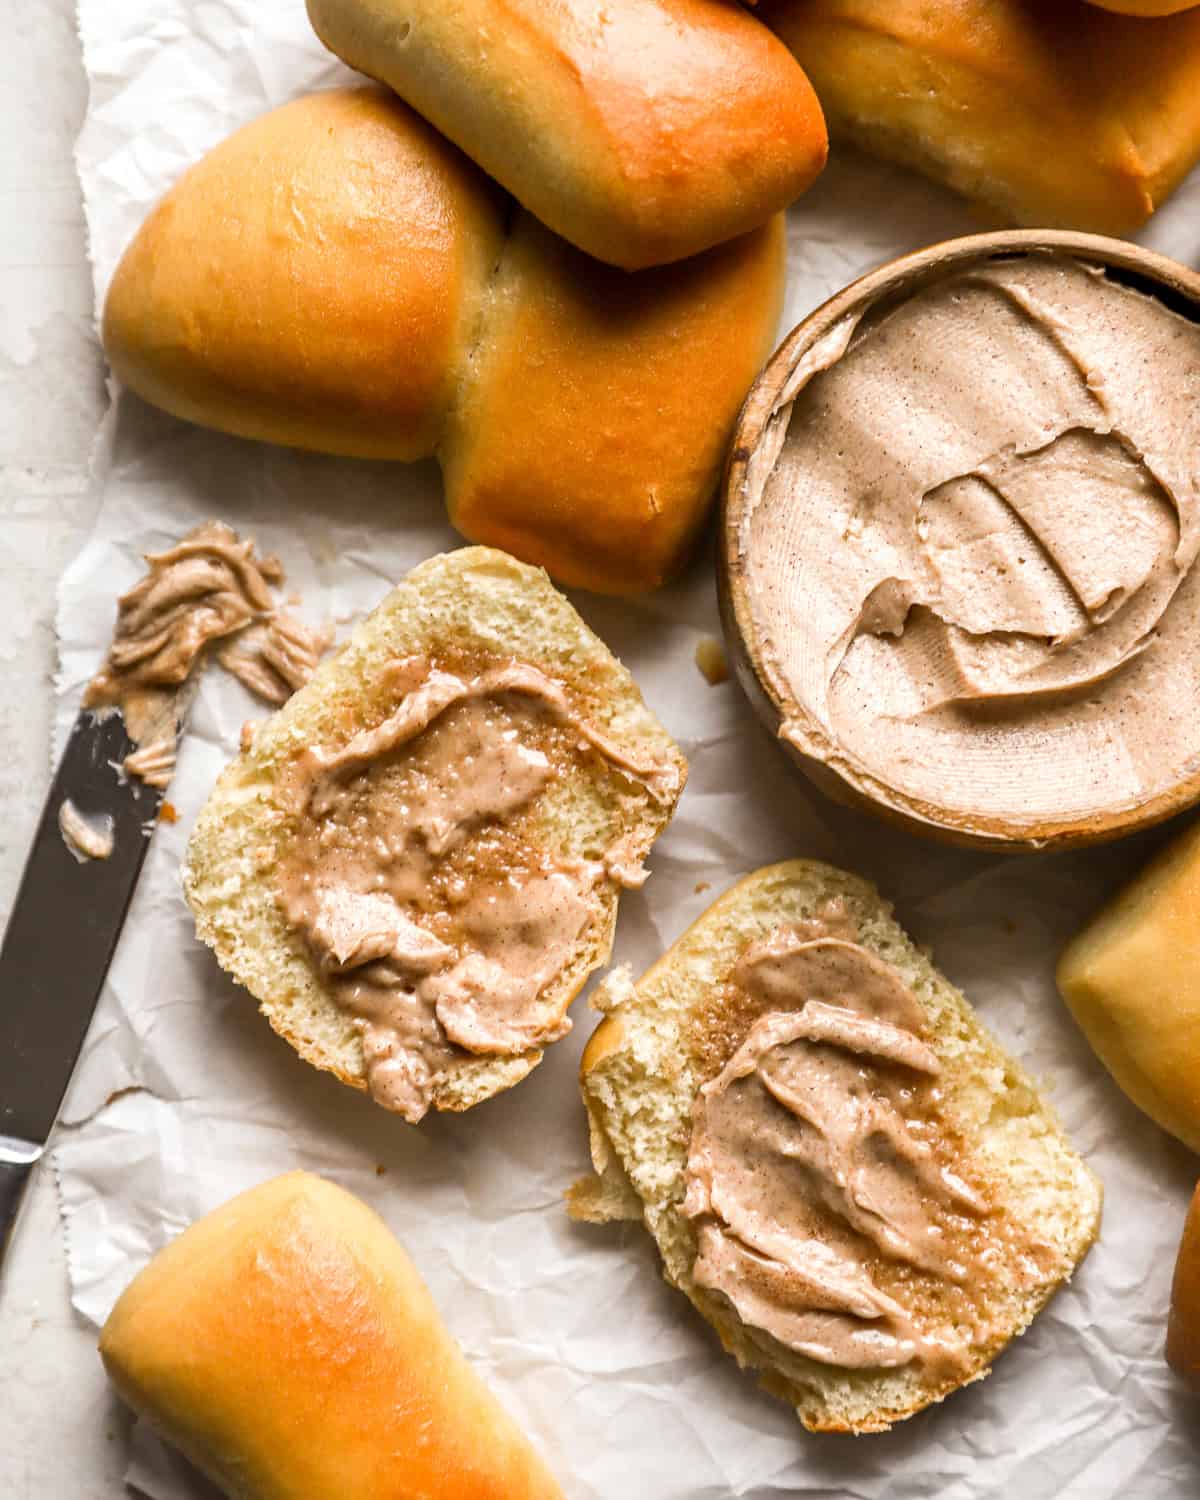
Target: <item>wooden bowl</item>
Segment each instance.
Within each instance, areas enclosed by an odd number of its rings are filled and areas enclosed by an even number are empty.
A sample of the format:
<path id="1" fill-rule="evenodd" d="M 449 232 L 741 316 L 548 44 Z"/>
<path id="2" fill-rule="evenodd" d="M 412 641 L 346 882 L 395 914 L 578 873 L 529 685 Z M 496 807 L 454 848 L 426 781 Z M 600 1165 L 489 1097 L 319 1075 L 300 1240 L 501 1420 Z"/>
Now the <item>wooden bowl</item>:
<path id="1" fill-rule="evenodd" d="M 760 484 L 773 468 L 790 417 L 793 395 L 787 388 L 801 360 L 840 320 L 883 298 L 900 300 L 924 285 L 966 265 L 1038 251 L 1067 254 L 1114 271 L 1120 280 L 1156 295 L 1166 305 L 1200 323 L 1200 275 L 1167 258 L 1128 242 L 1073 232 L 1015 230 L 947 241 L 891 262 L 859 279 L 814 311 L 787 336 L 750 391 L 737 424 L 727 464 L 721 504 L 718 573 L 720 607 L 731 660 L 738 681 L 770 731 L 777 736 L 784 722 L 815 726 L 816 720 L 768 667 L 770 642 L 761 637 L 751 605 L 752 584 L 745 552 L 750 481 Z M 972 847 L 1024 851 L 1078 846 L 1125 836 L 1168 818 L 1200 800 L 1200 745 L 1195 769 L 1174 784 L 1134 804 L 1125 803 L 1075 818 L 1016 821 L 989 815 L 970 817 L 891 785 L 875 771 L 861 779 L 841 754 L 837 764 L 804 753 L 780 738 L 787 756 L 818 786 L 835 800 L 863 807 L 913 831 Z"/>

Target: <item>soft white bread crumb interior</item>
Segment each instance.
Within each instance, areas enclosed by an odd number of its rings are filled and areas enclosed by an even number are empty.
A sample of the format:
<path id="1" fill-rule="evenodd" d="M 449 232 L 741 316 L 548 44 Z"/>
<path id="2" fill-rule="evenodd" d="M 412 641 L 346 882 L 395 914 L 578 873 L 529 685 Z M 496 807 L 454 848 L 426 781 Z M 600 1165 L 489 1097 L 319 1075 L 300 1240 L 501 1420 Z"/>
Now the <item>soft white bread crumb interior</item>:
<path id="1" fill-rule="evenodd" d="M 621 748 L 662 758 L 677 766 L 681 791 L 687 763 L 646 704 L 630 675 L 542 572 L 492 548 L 470 547 L 432 558 L 412 571 L 290 701 L 256 729 L 252 744 L 222 774 L 190 838 L 183 879 L 199 937 L 213 949 L 221 966 L 253 994 L 270 1023 L 307 1061 L 359 1089 L 367 1087 L 361 1040 L 354 1020 L 334 1002 L 302 939 L 287 924 L 277 898 L 277 867 L 292 821 L 276 793 L 281 774 L 307 746 L 341 745 L 359 729 L 377 724 L 397 706 L 387 687 L 387 664 L 413 654 L 488 662 L 514 659 L 534 665 L 565 687 L 573 706 Z M 536 805 L 538 836 L 548 854 L 570 860 L 599 858 L 616 840 L 628 837 L 630 854 L 642 858 L 672 816 L 672 800 L 656 801 L 647 790 L 597 759 L 556 779 Z M 521 1080 L 542 1059 L 540 1049 L 509 1057 L 463 1057 L 438 1075 L 433 1092 L 434 1108 L 464 1110 Z M 592 917 L 545 995 L 562 1015 L 589 975 L 610 953 L 619 889 L 614 880 L 602 877 L 592 891 Z"/>
<path id="2" fill-rule="evenodd" d="M 914 1365 L 892 1370 L 845 1370 L 813 1361 L 772 1342 L 775 1361 L 765 1366 L 763 1344 L 751 1341 L 731 1305 L 692 1283 L 697 1244 L 693 1223 L 681 1213 L 694 1099 L 706 1079 L 703 1029 L 713 995 L 749 944 L 785 925 L 820 916 L 826 901 L 839 899 L 859 926 L 859 943 L 895 967 L 927 1012 L 928 1040 L 940 1062 L 944 1115 L 971 1154 L 993 1202 L 1003 1205 L 1053 1250 L 1053 1260 L 1033 1287 L 991 1286 L 985 1311 L 997 1334 L 986 1348 L 975 1350 L 965 1381 L 984 1377 L 995 1354 L 1026 1327 L 1082 1259 L 1098 1233 L 1102 1196 L 1099 1181 L 1072 1148 L 1025 1071 L 985 1032 L 966 1001 L 892 920 L 890 909 L 870 883 L 821 863 L 799 860 L 764 868 L 741 881 L 715 903 L 635 985 L 619 970 L 600 987 L 595 1004 L 609 1012 L 584 1051 L 580 1080 L 589 1116 L 596 1176 L 576 1185 L 568 1202 L 573 1216 L 594 1221 L 639 1217 L 659 1245 L 666 1279 L 688 1296 L 741 1365 L 759 1368 L 764 1386 L 793 1405 L 803 1425 L 813 1430 L 864 1432 L 884 1429 L 966 1383 L 950 1376 L 942 1387 L 926 1386 Z"/>

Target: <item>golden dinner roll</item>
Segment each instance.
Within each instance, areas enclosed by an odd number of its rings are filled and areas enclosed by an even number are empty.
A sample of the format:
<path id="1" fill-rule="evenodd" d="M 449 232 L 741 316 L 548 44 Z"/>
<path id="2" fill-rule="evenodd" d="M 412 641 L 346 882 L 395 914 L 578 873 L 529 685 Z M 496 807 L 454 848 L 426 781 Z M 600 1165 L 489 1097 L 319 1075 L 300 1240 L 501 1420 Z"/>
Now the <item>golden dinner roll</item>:
<path id="1" fill-rule="evenodd" d="M 104 343 L 116 374 L 143 398 L 179 416 L 241 436 L 364 458 L 442 458 L 453 522 L 468 538 L 502 547 L 572 585 L 624 594 L 652 587 L 681 562 L 708 509 L 738 409 L 774 338 L 786 272 L 783 217 L 687 262 L 632 275 L 596 262 L 545 231 L 403 104 L 380 89 L 324 92 L 285 106 L 240 131 L 188 172 L 147 220 L 120 262 L 105 308 Z"/>
<path id="2" fill-rule="evenodd" d="M 834 136 L 923 172 L 1019 224 L 1125 234 L 1141 225 L 1181 181 L 1200 154 L 1200 10 L 1150 23 L 1065 0 L 775 0 L 765 0 L 759 12 L 791 48 L 816 86 Z"/>
<path id="3" fill-rule="evenodd" d="M 1171 1366 L 1196 1390 L 1200 1393 L 1200 1185 L 1193 1196 L 1185 1223 L 1174 1272 L 1166 1348 L 1166 1357 Z"/>
<path id="4" fill-rule="evenodd" d="M 485 1500 L 561 1500 L 561 1491 L 530 1444 L 473 1371 L 448 1333 L 415 1267 L 380 1218 L 349 1193 L 309 1173 L 293 1172 L 252 1188 L 200 1220 L 156 1256 L 122 1295 L 102 1331 L 99 1352 L 119 1394 L 235 1500 Z"/>
<path id="5" fill-rule="evenodd" d="M 782 301 L 785 234 L 783 218 L 682 264 L 630 275 L 587 258 L 527 215 L 520 215 L 495 281 L 486 324 L 440 451 L 451 521 L 465 536 L 539 564 L 565 584 L 620 594 L 658 584 L 677 568 L 707 511 L 739 406 L 770 348 Z"/>
<path id="6" fill-rule="evenodd" d="M 1132 1101 L 1156 1122 L 1195 1151 L 1200 1151 L 1200 822 L 1165 849 L 1072 940 L 1060 959 L 1057 975 L 1059 990 L 1103 1063 Z"/>
<path id="7" fill-rule="evenodd" d="M 447 5 L 431 0 L 308 0 L 309 17 L 323 42 L 354 69 L 387 83 L 554 231 L 596 258 L 633 270 L 680 259 L 757 227 L 803 192 L 824 166 L 828 143 L 821 110 L 806 77 L 784 47 L 751 14 L 726 0 L 612 0 L 601 9 L 582 0 L 512 0 L 499 12 L 486 0 Z"/>
<path id="8" fill-rule="evenodd" d="M 371 458 L 414 459 L 431 453 L 455 390 L 502 238 L 503 197 L 434 129 L 381 90 L 364 88 L 320 93 L 293 101 L 243 127 L 191 168 L 155 208 L 121 259 L 104 307 L 103 342 L 115 374 L 145 399 L 181 417 L 243 436 L 310 449 Z"/>

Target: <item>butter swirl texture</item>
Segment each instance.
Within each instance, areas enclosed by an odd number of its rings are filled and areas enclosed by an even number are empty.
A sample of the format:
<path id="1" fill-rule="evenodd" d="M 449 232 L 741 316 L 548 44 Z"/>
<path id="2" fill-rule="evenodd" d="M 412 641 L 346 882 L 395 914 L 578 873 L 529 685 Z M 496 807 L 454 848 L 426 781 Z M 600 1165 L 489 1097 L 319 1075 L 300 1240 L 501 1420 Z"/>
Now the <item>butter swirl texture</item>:
<path id="1" fill-rule="evenodd" d="M 1194 568 L 1200 536 L 1200 328 L 1159 301 L 1067 256 L 1033 254 L 950 270 L 899 299 L 868 306 L 830 331 L 797 367 L 774 430 L 750 475 L 741 543 L 765 669 L 781 702 L 794 704 L 779 731 L 797 749 L 859 785 L 892 788 L 963 819 L 1070 820 L 1151 799 L 1196 769 L 1200 726 L 1200 589 Z"/>
<path id="2" fill-rule="evenodd" d="M 732 984 L 760 1013 L 718 1075 L 703 1085 L 694 1111 L 683 1211 L 696 1225 L 698 1250 L 692 1273 L 697 1285 L 729 1301 L 749 1330 L 816 1361 L 851 1369 L 919 1365 L 934 1379 L 965 1364 L 969 1335 L 915 1315 L 911 1293 L 913 1274 L 928 1285 L 956 1287 L 969 1305 L 999 1259 L 988 1239 L 989 1202 L 959 1169 L 938 1114 L 939 1061 L 926 1039 L 923 1007 L 891 966 L 857 943 L 784 928 L 747 948 L 733 972 Z"/>

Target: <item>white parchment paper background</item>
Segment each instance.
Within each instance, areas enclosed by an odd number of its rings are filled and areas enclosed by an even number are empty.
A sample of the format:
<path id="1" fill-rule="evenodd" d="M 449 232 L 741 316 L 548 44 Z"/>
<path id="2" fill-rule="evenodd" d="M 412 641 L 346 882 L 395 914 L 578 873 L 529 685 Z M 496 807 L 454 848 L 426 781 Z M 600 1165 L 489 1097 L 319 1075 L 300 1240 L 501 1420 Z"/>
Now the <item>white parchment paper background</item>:
<path id="1" fill-rule="evenodd" d="M 883 1437 L 813 1439 L 718 1352 L 714 1337 L 661 1281 L 646 1236 L 570 1225 L 560 1197 L 588 1162 L 574 1072 L 592 1020 L 581 998 L 574 1032 L 522 1087 L 463 1118 L 434 1118 L 414 1130 L 299 1062 L 196 943 L 177 879 L 188 828 L 246 719 L 261 710 L 215 673 L 202 686 L 171 795 L 182 819 L 158 830 L 69 1103 L 55 1153 L 76 1309 L 98 1325 L 133 1272 L 187 1223 L 245 1186 L 298 1164 L 327 1174 L 372 1201 L 411 1251 L 465 1349 L 546 1453 L 572 1500 L 702 1500 L 792 1494 L 873 1500 L 1087 1497 L 1174 1500 L 1200 1492 L 1198 1411 L 1170 1380 L 1160 1355 L 1174 1250 L 1197 1163 L 1129 1107 L 1086 1049 L 1055 996 L 1051 967 L 1064 938 L 1162 836 L 1076 856 L 1006 860 L 943 850 L 834 808 L 795 779 L 731 685 L 709 688 L 692 665 L 696 640 L 718 631 L 710 557 L 702 556 L 683 583 L 636 603 L 577 597 L 582 614 L 627 663 L 691 761 L 691 780 L 675 822 L 652 856 L 649 885 L 624 896 L 614 958 L 642 970 L 723 887 L 758 865 L 797 853 L 826 857 L 872 876 L 1005 1043 L 1035 1070 L 1108 1189 L 1103 1237 L 1078 1277 L 985 1381 Z M 310 618 L 350 624 L 418 560 L 457 543 L 443 518 L 435 468 L 370 465 L 289 453 L 190 428 L 121 395 L 98 437 L 97 481 L 105 491 L 96 533 L 62 582 L 59 728 L 66 725 L 110 635 L 114 596 L 138 575 L 140 553 L 215 515 L 281 554 Z M 91 102 L 78 150 L 99 302 L 120 252 L 154 199 L 199 155 L 241 122 L 299 93 L 346 77 L 313 40 L 299 0 L 79 0 Z M 788 325 L 863 270 L 909 248 L 982 227 L 956 200 L 901 172 L 851 156 L 838 161 L 792 214 Z M 130 1481 L 157 1500 L 209 1493 L 183 1466 L 140 1429 L 132 1441 Z M 1194 265 L 1200 252 L 1200 178 L 1157 218 L 1146 240 Z"/>

